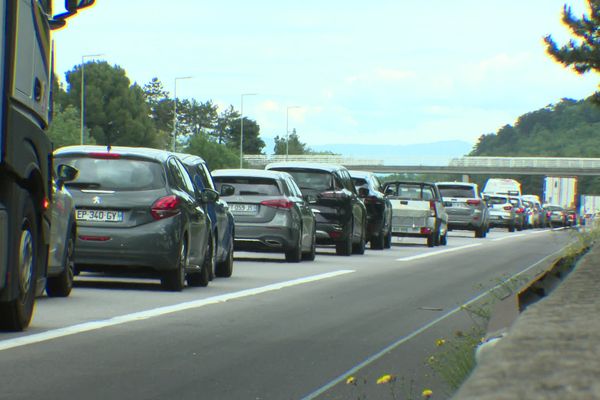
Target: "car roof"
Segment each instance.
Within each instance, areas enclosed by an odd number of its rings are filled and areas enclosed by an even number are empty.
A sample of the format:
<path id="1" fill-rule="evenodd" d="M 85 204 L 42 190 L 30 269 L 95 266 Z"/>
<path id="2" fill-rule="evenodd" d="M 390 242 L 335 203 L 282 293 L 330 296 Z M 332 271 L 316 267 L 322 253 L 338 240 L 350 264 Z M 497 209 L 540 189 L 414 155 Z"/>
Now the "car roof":
<path id="1" fill-rule="evenodd" d="M 475 183 L 469 182 L 449 181 L 445 181 L 443 182 L 436 182 L 435 184 L 439 186 L 440 185 L 446 185 L 461 186 L 465 186 L 474 187 L 478 185 Z"/>
<path id="2" fill-rule="evenodd" d="M 427 185 L 434 186 L 436 185 L 432 182 L 412 181 L 390 181 L 383 183 L 384 186 L 394 184 L 408 184 Z"/>
<path id="3" fill-rule="evenodd" d="M 281 178 L 285 176 L 292 177 L 288 173 L 280 171 L 275 171 L 256 169 L 220 169 L 212 171 L 213 178 L 222 177 L 232 176 L 239 177 L 248 177 L 269 178 L 276 179 Z"/>
<path id="4" fill-rule="evenodd" d="M 144 158 L 150 159 L 162 162 L 166 161 L 171 155 L 168 151 L 150 148 L 140 147 L 112 146 L 108 149 L 107 146 L 87 145 L 77 145 L 75 146 L 70 146 L 62 147 L 54 151 L 54 156 L 76 156 L 87 155 L 91 153 L 106 153 L 117 154 L 125 156 Z"/>
<path id="5" fill-rule="evenodd" d="M 187 165 L 206 164 L 205 160 L 201 157 L 196 155 L 185 153 L 172 152 L 170 153 L 174 155 L 178 158 L 185 164 Z"/>
<path id="6" fill-rule="evenodd" d="M 275 163 L 271 163 L 266 166 L 265 169 L 278 168 L 303 169 L 309 169 L 326 171 L 331 173 L 338 170 L 345 169 L 343 166 L 335 164 L 316 163 L 304 162 L 277 162 Z"/>
<path id="7" fill-rule="evenodd" d="M 368 171 L 350 170 L 349 169 L 350 176 L 354 178 L 366 178 L 370 177 L 374 175 L 374 173 Z"/>

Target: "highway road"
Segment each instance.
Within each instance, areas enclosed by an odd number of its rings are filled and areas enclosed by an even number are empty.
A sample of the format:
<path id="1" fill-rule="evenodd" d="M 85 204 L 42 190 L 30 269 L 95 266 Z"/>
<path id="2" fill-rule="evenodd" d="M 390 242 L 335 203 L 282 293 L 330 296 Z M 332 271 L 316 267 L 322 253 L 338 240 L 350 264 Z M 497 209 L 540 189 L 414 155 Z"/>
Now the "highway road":
<path id="1" fill-rule="evenodd" d="M 423 362 L 435 349 L 435 338 L 452 336 L 456 330 L 469 328 L 471 321 L 460 306 L 480 298 L 490 288 L 512 275 L 530 276 L 576 236 L 571 230 L 535 230 L 513 233 L 493 229 L 486 239 L 474 239 L 470 232 L 451 232 L 446 247 L 426 248 L 423 240 L 395 238 L 392 250 L 368 251 L 362 256 L 338 257 L 332 248 L 320 247 L 316 262 L 285 263 L 281 254 L 237 253 L 232 278 L 215 280 L 206 288 L 187 288 L 181 293 L 161 292 L 158 281 L 83 275 L 76 278 L 76 286 L 69 298 L 40 298 L 30 329 L 22 333 L 0 333 L 0 399 L 298 399 L 393 398 L 388 388 L 373 384 L 377 377 L 387 372 L 414 381 L 415 393 L 429 386 L 440 399 L 444 388 Z M 348 375 L 359 377 L 362 385 L 353 387 L 344 383 Z"/>

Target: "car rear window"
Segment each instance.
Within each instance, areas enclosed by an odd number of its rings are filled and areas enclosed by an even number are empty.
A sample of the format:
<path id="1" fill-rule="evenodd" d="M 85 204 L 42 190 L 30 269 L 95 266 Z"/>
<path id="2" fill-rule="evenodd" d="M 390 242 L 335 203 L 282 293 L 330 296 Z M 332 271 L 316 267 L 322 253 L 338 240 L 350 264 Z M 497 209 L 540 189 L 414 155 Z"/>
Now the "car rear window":
<path id="1" fill-rule="evenodd" d="M 441 193 L 442 197 L 467 198 L 476 198 L 477 196 L 473 187 L 472 186 L 456 185 L 437 185 Z"/>
<path id="2" fill-rule="evenodd" d="M 397 197 L 401 199 L 412 200 L 432 200 L 435 198 L 433 190 L 430 186 L 421 185 L 417 184 L 391 184 L 386 186 L 386 194 L 391 190 L 390 195 Z"/>
<path id="3" fill-rule="evenodd" d="M 288 172 L 293 178 L 301 190 L 310 190 L 320 192 L 331 190 L 334 188 L 332 175 L 328 172 L 324 171 L 310 170 L 286 169 L 279 169 L 277 170 Z"/>
<path id="4" fill-rule="evenodd" d="M 120 191 L 134 191 L 151 190 L 164 188 L 166 184 L 163 166 L 158 162 L 147 160 L 122 158 L 114 159 L 103 159 L 87 157 L 56 157 L 59 161 L 55 161 L 55 165 L 64 164 L 68 164 L 80 170 L 78 176 L 74 181 L 65 184 L 69 187 L 88 189 L 113 190 Z"/>
<path id="5" fill-rule="evenodd" d="M 360 178 L 355 178 L 353 177 L 352 179 L 355 186 L 358 187 L 368 187 L 368 183 L 367 183 L 366 179 Z"/>
<path id="6" fill-rule="evenodd" d="M 254 195 L 273 196 L 277 196 L 282 194 L 276 179 L 256 177 L 226 177 L 220 176 L 218 177 L 212 177 L 216 187 L 216 190 L 220 192 L 223 184 L 227 184 L 233 186 L 235 189 L 234 195 Z"/>
<path id="7" fill-rule="evenodd" d="M 490 205 L 502 204 L 506 204 L 508 201 L 508 199 L 504 197 L 490 197 L 487 199 L 487 203 Z"/>

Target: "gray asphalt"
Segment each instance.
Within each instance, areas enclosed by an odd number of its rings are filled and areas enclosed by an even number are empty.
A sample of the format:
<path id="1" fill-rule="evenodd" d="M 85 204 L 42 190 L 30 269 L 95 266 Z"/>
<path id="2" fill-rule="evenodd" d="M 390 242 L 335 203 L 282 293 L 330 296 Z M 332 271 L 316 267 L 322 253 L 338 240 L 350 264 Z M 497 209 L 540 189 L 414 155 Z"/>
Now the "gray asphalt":
<path id="1" fill-rule="evenodd" d="M 528 268 L 563 247 L 574 236 L 568 231 L 528 231 L 518 235 L 495 230 L 485 239 L 473 239 L 471 234 L 452 231 L 448 246 L 429 249 L 419 240 L 395 240 L 392 250 L 366 252 L 364 256 L 336 257 L 332 249 L 320 247 L 316 262 L 286 264 L 280 255 L 237 253 L 233 278 L 213 280 L 208 288 L 187 288 L 183 293 L 166 293 L 159 290 L 157 281 L 121 280 L 81 275 L 70 299 L 40 298 L 31 329 L 24 333 L 0 333 L 0 399 L 326 399 L 359 397 L 356 392 L 348 393 L 348 385 L 335 384 L 349 372 L 370 380 L 386 371 L 401 374 L 403 370 L 418 373 L 417 363 L 425 358 L 435 338 L 449 335 L 468 321 L 455 315 L 444 319 L 446 314 L 508 277 Z M 302 282 L 296 280 L 326 273 L 333 273 L 324 279 Z M 427 254 L 433 256 L 408 260 L 403 259 Z M 383 354 L 377 354 L 395 343 L 399 344 Z M 186 301 L 189 309 L 178 311 Z M 438 320 L 419 334 L 415 332 Z"/>

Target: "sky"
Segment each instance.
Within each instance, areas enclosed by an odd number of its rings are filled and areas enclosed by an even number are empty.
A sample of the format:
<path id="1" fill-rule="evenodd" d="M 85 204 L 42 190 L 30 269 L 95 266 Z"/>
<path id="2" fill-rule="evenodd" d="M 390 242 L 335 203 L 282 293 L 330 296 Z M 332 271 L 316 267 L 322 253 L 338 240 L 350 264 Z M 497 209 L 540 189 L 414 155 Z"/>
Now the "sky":
<path id="1" fill-rule="evenodd" d="M 223 107 L 233 105 L 239 112 L 243 96 L 244 116 L 256 120 L 264 137 L 285 136 L 286 128 L 295 129 L 301 140 L 310 146 L 336 143 L 401 145 L 453 140 L 475 143 L 480 135 L 495 132 L 505 124 L 514 124 L 518 116 L 558 102 L 563 98 L 584 99 L 595 91 L 599 82 L 596 74 L 579 75 L 553 61 L 545 52 L 543 37 L 549 33 L 562 45 L 572 36 L 560 20 L 563 4 L 570 4 L 577 16 L 587 12 L 586 0 L 513 0 L 491 1 L 463 0 L 371 0 L 306 0 L 293 2 L 264 0 L 246 1 L 236 0 L 208 1 L 186 0 L 96 0 L 96 4 L 70 19 L 65 29 L 55 32 L 56 72 L 63 80 L 65 73 L 81 63 L 84 55 L 102 54 L 97 57 L 84 57 L 85 61 L 102 60 L 125 69 L 131 81 L 143 86 L 154 77 L 160 78 L 171 97 L 177 84 L 177 97 L 213 102 Z"/>

